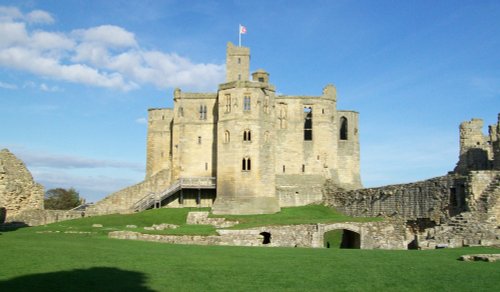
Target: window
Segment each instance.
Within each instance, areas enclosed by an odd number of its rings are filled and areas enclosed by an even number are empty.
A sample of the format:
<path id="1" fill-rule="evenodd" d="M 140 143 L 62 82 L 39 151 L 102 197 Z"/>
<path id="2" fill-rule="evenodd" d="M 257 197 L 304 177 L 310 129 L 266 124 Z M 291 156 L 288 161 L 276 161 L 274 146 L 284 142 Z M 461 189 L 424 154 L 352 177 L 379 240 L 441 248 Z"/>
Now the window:
<path id="1" fill-rule="evenodd" d="M 244 99 L 244 111 L 250 111 L 251 109 L 251 100 L 250 96 L 245 96 Z"/>
<path id="2" fill-rule="evenodd" d="M 284 164 L 282 168 L 283 173 L 285 173 L 286 168 Z"/>
<path id="3" fill-rule="evenodd" d="M 242 159 L 242 170 L 245 171 L 250 171 L 251 169 L 251 159 L 247 157 L 246 157 Z"/>
<path id="4" fill-rule="evenodd" d="M 202 137 L 200 136 L 198 136 L 198 144 L 201 144 L 202 140 Z"/>
<path id="5" fill-rule="evenodd" d="M 249 130 L 245 130 L 243 133 L 243 141 L 250 142 L 251 140 L 251 131 Z"/>
<path id="6" fill-rule="evenodd" d="M 180 117 L 183 117 L 184 116 L 183 107 L 180 107 L 178 112 L 178 116 Z"/>
<path id="7" fill-rule="evenodd" d="M 200 105 L 200 111 L 199 109 L 200 116 L 200 120 L 206 120 L 207 118 L 207 106 L 205 105 Z"/>
<path id="8" fill-rule="evenodd" d="M 229 143 L 230 141 L 230 132 L 226 130 L 224 134 L 224 143 Z"/>
<path id="9" fill-rule="evenodd" d="M 238 64 L 241 64 L 241 58 L 236 59 L 238 60 Z"/>
<path id="10" fill-rule="evenodd" d="M 313 136 L 312 129 L 312 108 L 310 107 L 305 107 L 304 110 L 304 141 L 312 141 Z"/>
<path id="11" fill-rule="evenodd" d="M 340 122 L 340 140 L 348 140 L 348 122 L 347 118 L 343 117 L 341 117 Z"/>
<path id="12" fill-rule="evenodd" d="M 303 163 L 302 168 L 302 173 L 306 172 L 305 171 L 305 166 Z"/>
<path id="13" fill-rule="evenodd" d="M 225 96 L 225 112 L 227 113 L 231 112 L 231 97 L 229 94 Z"/>
<path id="14" fill-rule="evenodd" d="M 260 82 L 265 82 L 264 78 L 263 77 L 259 77 L 258 80 Z"/>
<path id="15" fill-rule="evenodd" d="M 205 169 L 207 172 L 208 168 L 208 163 L 206 161 L 205 165 Z"/>

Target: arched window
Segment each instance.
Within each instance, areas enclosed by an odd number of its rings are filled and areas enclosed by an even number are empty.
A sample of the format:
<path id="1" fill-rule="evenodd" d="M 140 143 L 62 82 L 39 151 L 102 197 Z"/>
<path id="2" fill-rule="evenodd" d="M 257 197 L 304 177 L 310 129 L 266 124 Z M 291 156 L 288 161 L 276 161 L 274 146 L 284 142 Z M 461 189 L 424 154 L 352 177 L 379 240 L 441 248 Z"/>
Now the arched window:
<path id="1" fill-rule="evenodd" d="M 343 117 L 341 117 L 340 120 L 340 140 L 348 140 L 348 122 L 347 118 Z"/>
<path id="2" fill-rule="evenodd" d="M 310 107 L 304 107 L 304 141 L 312 141 L 313 136 L 312 127 L 312 108 Z"/>
<path id="3" fill-rule="evenodd" d="M 246 157 L 242 159 L 242 170 L 245 171 L 250 171 L 251 169 L 251 159 L 247 157 Z"/>
<path id="4" fill-rule="evenodd" d="M 226 130 L 224 134 L 224 143 L 229 143 L 230 141 L 230 132 Z"/>
<path id="5" fill-rule="evenodd" d="M 250 142 L 251 140 L 251 131 L 249 130 L 245 130 L 243 133 L 243 141 Z"/>

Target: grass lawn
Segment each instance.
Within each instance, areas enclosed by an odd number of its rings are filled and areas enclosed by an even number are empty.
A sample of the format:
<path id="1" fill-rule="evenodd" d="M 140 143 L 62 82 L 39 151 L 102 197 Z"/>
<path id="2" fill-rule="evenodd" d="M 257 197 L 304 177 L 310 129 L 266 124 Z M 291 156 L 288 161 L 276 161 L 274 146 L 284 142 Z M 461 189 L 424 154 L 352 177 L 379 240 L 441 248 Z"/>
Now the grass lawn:
<path id="1" fill-rule="evenodd" d="M 445 291 L 497 291 L 500 286 L 500 263 L 462 262 L 457 260 L 460 255 L 471 253 L 500 253 L 500 249 L 490 248 L 445 249 L 425 251 L 403 251 L 246 247 L 172 245 L 159 243 L 110 239 L 105 236 L 107 232 L 113 230 L 126 230 L 126 225 L 135 224 L 142 233 L 142 227 L 162 223 L 171 223 L 180 225 L 179 229 L 166 231 L 181 234 L 198 234 L 213 231 L 213 227 L 184 225 L 187 209 L 162 209 L 127 215 L 112 215 L 79 219 L 41 226 L 0 233 L 0 291 L 234 291 Z M 329 209 L 314 207 L 284 208 L 282 214 L 278 214 L 279 220 L 269 215 L 249 216 L 237 216 L 244 226 L 321 222 L 338 222 L 342 216 Z M 91 224 L 102 224 L 104 228 L 92 228 Z M 91 232 L 87 233 L 67 233 L 63 232 Z"/>
<path id="2" fill-rule="evenodd" d="M 25 228 L 5 233 L 0 234 L 0 291 L 252 291 L 284 290 L 289 291 L 410 291 L 497 291 L 500 284 L 500 263 L 464 262 L 456 260 L 460 255 L 468 253 L 500 253 L 500 249 L 487 248 L 445 249 L 426 251 L 399 251 L 248 247 L 195 246 L 163 244 L 159 243 L 108 239 L 98 235 L 49 233 L 35 233 L 35 228 Z"/>
<path id="3" fill-rule="evenodd" d="M 381 218 L 355 217 L 349 217 L 331 208 L 326 207 L 322 205 L 310 205 L 302 207 L 298 207 L 282 208 L 280 212 L 276 214 L 254 215 L 211 215 L 211 217 L 223 217 L 229 220 L 234 220 L 240 223 L 232 228 L 233 229 L 249 228 L 266 225 L 292 225 L 297 224 L 320 223 L 353 222 L 358 222 L 381 221 Z"/>

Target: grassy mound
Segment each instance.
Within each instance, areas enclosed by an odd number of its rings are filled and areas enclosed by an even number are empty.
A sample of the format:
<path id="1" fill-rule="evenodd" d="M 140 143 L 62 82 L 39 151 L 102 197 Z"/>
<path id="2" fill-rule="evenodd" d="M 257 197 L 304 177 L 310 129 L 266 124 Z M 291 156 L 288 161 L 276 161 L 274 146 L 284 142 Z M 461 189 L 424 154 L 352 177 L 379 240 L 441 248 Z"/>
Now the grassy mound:
<path id="1" fill-rule="evenodd" d="M 90 232 L 97 234 L 104 235 L 111 231 L 122 230 L 127 230 L 153 234 L 194 235 L 209 235 L 216 234 L 214 227 L 209 225 L 190 225 L 186 224 L 186 218 L 188 213 L 192 211 L 208 211 L 208 208 L 163 208 L 161 209 L 154 209 L 132 214 L 118 214 L 89 217 L 59 222 L 44 226 L 34 227 L 35 230 L 45 232 Z M 355 218 L 343 215 L 334 209 L 319 205 L 307 205 L 309 206 L 282 208 L 280 213 L 264 215 L 226 215 L 218 216 L 212 215 L 212 217 L 223 217 L 229 220 L 236 220 L 240 223 L 231 229 L 241 229 L 269 225 L 286 225 L 320 223 L 353 222 L 363 222 L 367 221 L 382 220 L 379 218 Z M 178 229 L 170 229 L 159 231 L 144 230 L 145 227 L 165 223 L 180 225 Z M 92 227 L 93 224 L 100 224 L 104 227 L 100 228 Z M 127 225 L 135 225 L 136 228 L 127 227 Z"/>
<path id="2" fill-rule="evenodd" d="M 379 218 L 371 218 L 353 217 L 347 216 L 331 208 L 321 205 L 306 205 L 308 206 L 282 208 L 280 212 L 275 214 L 253 215 L 211 215 L 211 217 L 224 217 L 225 219 L 241 222 L 232 229 L 244 228 L 248 228 L 267 225 L 290 225 L 303 224 L 326 223 L 349 222 L 362 222 L 379 221 L 383 219 Z"/>

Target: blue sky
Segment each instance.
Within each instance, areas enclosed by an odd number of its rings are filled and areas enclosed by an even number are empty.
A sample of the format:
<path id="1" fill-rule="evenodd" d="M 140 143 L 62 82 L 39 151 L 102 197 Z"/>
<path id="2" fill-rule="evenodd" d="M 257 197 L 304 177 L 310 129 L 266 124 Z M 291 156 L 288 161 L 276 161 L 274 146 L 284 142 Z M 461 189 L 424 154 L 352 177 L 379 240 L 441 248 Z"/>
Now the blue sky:
<path id="1" fill-rule="evenodd" d="M 363 184 L 368 187 L 415 181 L 445 174 L 454 168 L 458 155 L 458 124 L 475 117 L 484 119 L 486 125 L 495 123 L 500 109 L 500 1 L 181 1 L 0 1 L 0 148 L 7 148 L 24 160 L 36 179 L 46 187 L 74 187 L 89 201 L 96 201 L 113 191 L 141 181 L 144 176 L 147 108 L 172 106 L 172 89 L 179 87 L 186 91 L 214 91 L 224 79 L 225 46 L 228 41 L 238 42 L 238 23 L 247 26 L 247 34 L 243 36 L 243 45 L 250 47 L 252 55 L 251 70 L 263 68 L 270 72 L 271 81 L 282 94 L 320 95 L 325 84 L 332 83 L 338 88 L 338 108 L 360 111 L 361 168 Z"/>

